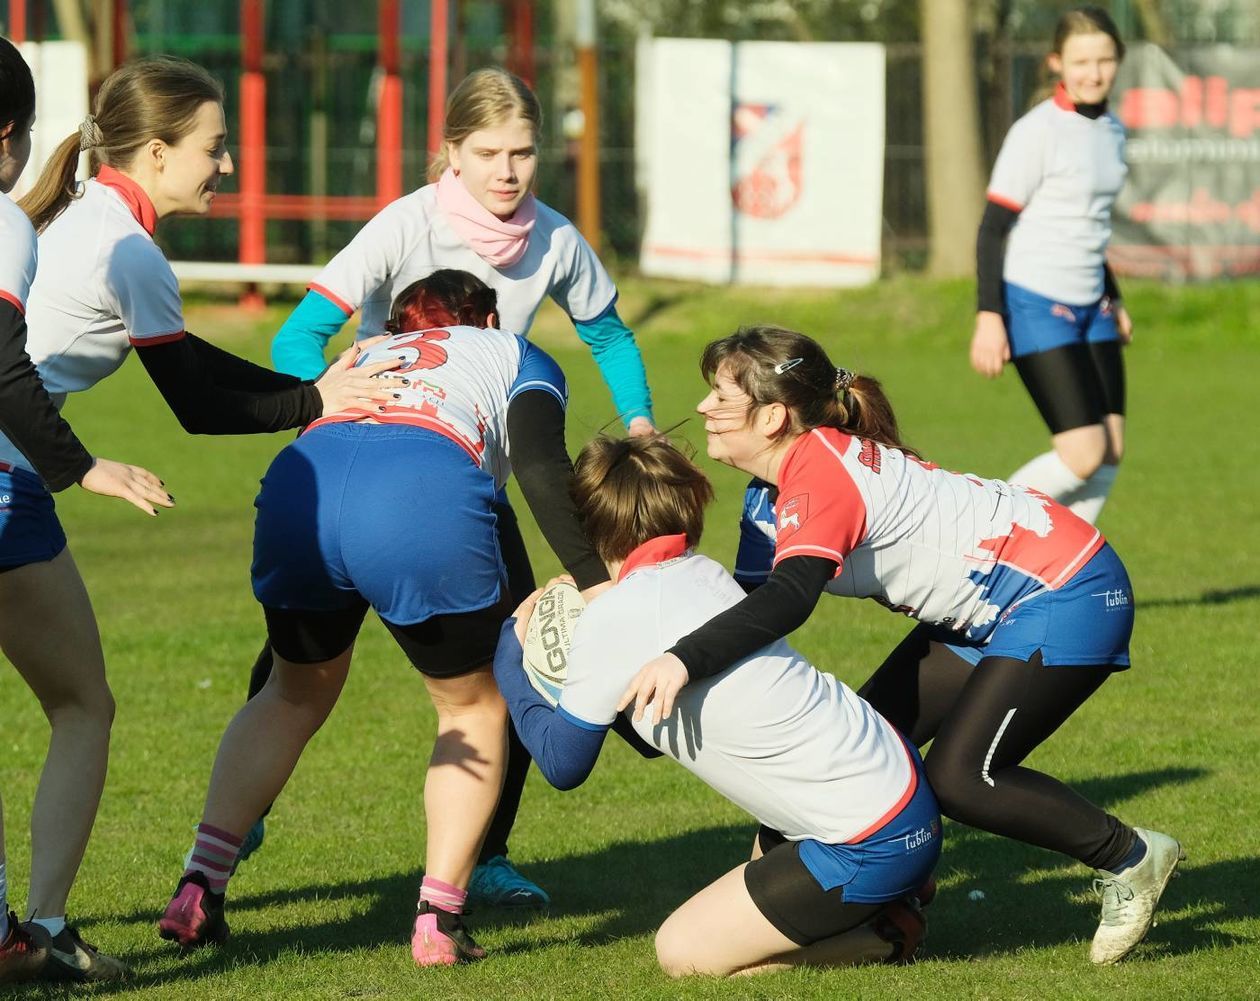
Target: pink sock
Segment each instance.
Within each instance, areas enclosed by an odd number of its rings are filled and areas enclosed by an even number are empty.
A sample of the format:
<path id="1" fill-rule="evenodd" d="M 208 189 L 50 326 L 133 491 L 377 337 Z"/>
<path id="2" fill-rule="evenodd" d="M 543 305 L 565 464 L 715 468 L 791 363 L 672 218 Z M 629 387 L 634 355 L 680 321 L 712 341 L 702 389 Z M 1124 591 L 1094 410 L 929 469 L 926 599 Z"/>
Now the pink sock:
<path id="1" fill-rule="evenodd" d="M 204 875 L 212 892 L 220 894 L 225 892 L 233 867 L 242 844 L 242 839 L 204 822 L 198 825 L 193 850 L 184 874 L 199 872 Z"/>
<path id="2" fill-rule="evenodd" d="M 450 884 L 426 875 L 423 879 L 420 892 L 420 901 L 427 901 L 434 906 L 455 914 L 461 914 L 467 898 L 467 891 Z"/>

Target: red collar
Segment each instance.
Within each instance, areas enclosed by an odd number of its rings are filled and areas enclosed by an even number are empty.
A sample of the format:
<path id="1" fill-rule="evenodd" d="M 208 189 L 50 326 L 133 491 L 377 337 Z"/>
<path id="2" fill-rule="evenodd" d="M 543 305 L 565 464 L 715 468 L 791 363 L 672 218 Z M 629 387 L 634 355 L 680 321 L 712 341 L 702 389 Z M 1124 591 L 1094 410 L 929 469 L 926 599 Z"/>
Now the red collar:
<path id="1" fill-rule="evenodd" d="M 656 565 L 682 556 L 688 548 L 686 534 L 662 536 L 651 539 L 637 547 L 626 557 L 617 578 L 618 584 L 631 573 L 642 568 Z"/>
<path id="2" fill-rule="evenodd" d="M 151 237 L 154 233 L 157 221 L 156 211 L 151 200 L 142 187 L 130 178 L 108 165 L 101 165 L 95 178 L 99 183 L 116 191 L 135 218 Z"/>
<path id="3" fill-rule="evenodd" d="M 1053 98 L 1054 104 L 1060 109 L 1076 113 L 1081 113 L 1081 109 L 1106 109 L 1107 104 L 1106 100 L 1100 105 L 1077 105 L 1068 94 L 1064 83 L 1060 80 L 1055 87 Z M 1092 113 L 1084 115 L 1090 118 L 1098 117 L 1098 114 Z"/>

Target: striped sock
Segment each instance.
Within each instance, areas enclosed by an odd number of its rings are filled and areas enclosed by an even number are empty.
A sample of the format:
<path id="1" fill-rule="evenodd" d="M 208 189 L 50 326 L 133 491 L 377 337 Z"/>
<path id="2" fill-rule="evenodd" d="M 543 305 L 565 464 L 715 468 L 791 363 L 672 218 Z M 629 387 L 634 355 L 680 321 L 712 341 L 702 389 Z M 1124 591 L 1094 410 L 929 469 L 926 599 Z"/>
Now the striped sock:
<path id="1" fill-rule="evenodd" d="M 420 892 L 420 900 L 429 902 L 433 906 L 454 914 L 461 914 L 467 898 L 467 891 L 450 884 L 426 875 L 423 879 Z"/>
<path id="2" fill-rule="evenodd" d="M 228 832 L 203 822 L 198 825 L 194 845 L 184 875 L 199 872 L 204 875 L 211 891 L 217 894 L 224 893 L 243 840 Z"/>

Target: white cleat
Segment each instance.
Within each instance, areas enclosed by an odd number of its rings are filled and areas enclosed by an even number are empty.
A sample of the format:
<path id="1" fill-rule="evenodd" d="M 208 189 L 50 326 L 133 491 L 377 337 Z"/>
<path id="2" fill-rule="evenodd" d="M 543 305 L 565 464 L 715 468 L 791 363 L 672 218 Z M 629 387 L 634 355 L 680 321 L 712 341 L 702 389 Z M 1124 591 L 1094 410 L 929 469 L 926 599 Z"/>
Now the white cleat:
<path id="1" fill-rule="evenodd" d="M 1162 833 L 1134 827 L 1137 836 L 1146 844 L 1147 853 L 1139 863 L 1117 874 L 1098 869 L 1099 878 L 1094 881 L 1094 889 L 1102 897 L 1101 920 L 1091 945 L 1090 959 L 1094 964 L 1111 965 L 1126 957 L 1144 938 L 1154 923 L 1154 912 L 1162 894 L 1178 865 L 1186 856 L 1180 844 L 1174 838 Z"/>

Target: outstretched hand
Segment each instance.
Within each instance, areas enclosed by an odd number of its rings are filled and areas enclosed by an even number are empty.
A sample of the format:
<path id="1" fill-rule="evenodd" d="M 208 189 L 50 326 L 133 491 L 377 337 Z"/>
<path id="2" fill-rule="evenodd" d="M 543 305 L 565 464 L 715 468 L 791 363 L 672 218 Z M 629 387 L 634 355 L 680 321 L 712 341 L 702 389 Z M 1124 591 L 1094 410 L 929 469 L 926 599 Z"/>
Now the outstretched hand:
<path id="1" fill-rule="evenodd" d="M 165 489 L 159 477 L 144 468 L 106 459 L 97 458 L 90 469 L 78 483 L 82 488 L 98 495 L 116 497 L 130 503 L 150 516 L 157 516 L 156 507 L 169 508 L 174 507 L 174 499 Z"/>
<path id="2" fill-rule="evenodd" d="M 400 376 L 384 374 L 402 365 L 403 361 L 396 357 L 355 368 L 355 363 L 363 351 L 361 344 L 354 344 L 340 355 L 314 384 L 323 402 L 322 415 L 328 415 L 352 408 L 361 408 L 368 404 L 381 404 L 393 401 L 397 387 L 404 384 Z"/>
<path id="3" fill-rule="evenodd" d="M 634 705 L 633 719 L 636 723 L 641 720 L 648 705 L 654 705 L 652 724 L 658 725 L 672 714 L 677 693 L 690 681 L 688 671 L 679 658 L 669 652 L 655 658 L 642 668 L 628 686 L 618 703 L 618 712 L 624 711 L 633 701 Z"/>

